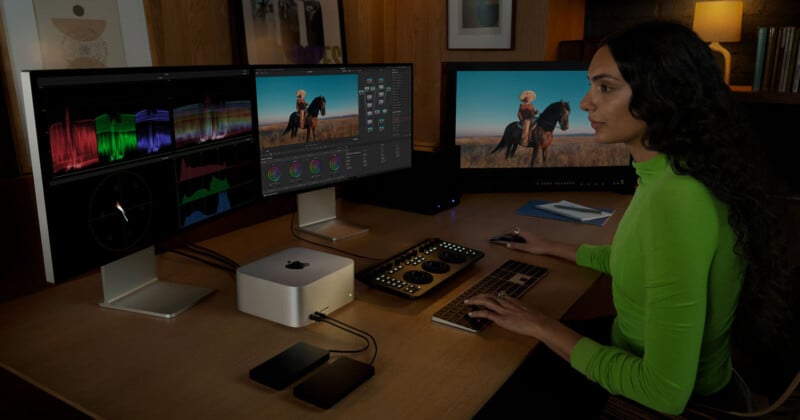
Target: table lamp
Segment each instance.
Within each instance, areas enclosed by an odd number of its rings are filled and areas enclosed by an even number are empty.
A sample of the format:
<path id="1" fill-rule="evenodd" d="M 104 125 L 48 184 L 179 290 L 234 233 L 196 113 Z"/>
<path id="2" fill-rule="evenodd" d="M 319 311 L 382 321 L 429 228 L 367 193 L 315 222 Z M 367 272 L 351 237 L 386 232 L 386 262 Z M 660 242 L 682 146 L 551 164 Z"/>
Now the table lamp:
<path id="1" fill-rule="evenodd" d="M 729 83 L 731 55 L 728 50 L 723 47 L 719 42 L 737 42 L 741 40 L 741 30 L 743 1 L 725 1 L 698 1 L 695 6 L 693 29 L 702 39 L 710 43 L 710 49 L 722 54 L 724 60 L 723 75 L 725 83 Z"/>

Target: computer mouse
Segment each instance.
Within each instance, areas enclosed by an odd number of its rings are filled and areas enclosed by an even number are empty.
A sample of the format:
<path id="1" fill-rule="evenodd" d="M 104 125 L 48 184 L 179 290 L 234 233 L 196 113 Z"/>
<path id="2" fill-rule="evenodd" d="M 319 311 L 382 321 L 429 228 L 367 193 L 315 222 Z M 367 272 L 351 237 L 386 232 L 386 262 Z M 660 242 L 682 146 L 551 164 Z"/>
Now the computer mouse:
<path id="1" fill-rule="evenodd" d="M 503 244 L 510 243 L 508 242 L 523 243 L 527 241 L 524 238 L 518 235 L 512 234 L 505 234 L 496 236 L 490 238 L 490 242 L 494 243 Z"/>

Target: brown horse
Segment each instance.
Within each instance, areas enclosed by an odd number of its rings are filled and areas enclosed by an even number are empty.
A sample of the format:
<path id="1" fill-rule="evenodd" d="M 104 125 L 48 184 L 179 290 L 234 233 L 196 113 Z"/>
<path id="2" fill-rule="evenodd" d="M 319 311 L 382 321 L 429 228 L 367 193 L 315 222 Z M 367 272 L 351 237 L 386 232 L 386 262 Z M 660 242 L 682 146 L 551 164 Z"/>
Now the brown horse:
<path id="1" fill-rule="evenodd" d="M 563 130 L 568 130 L 569 124 L 570 104 L 562 99 L 561 101 L 549 104 L 546 108 L 533 123 L 528 139 L 522 139 L 522 130 L 520 122 L 513 122 L 507 125 L 499 143 L 490 153 L 494 153 L 502 148 L 506 148 L 506 159 L 513 156 L 518 146 L 533 148 L 530 166 L 534 166 L 539 149 L 541 148 L 542 152 L 542 162 L 546 163 L 546 151 L 552 142 L 553 138 L 553 132 L 557 124 Z"/>
<path id="2" fill-rule="evenodd" d="M 313 140 L 316 141 L 316 129 L 318 125 L 318 118 L 321 113 L 322 116 L 326 115 L 326 98 L 323 96 L 318 96 L 311 102 L 306 111 L 305 116 L 306 142 L 310 141 L 313 136 Z M 300 118 L 298 112 L 293 112 L 290 116 L 287 126 L 281 135 L 285 135 L 287 132 L 291 132 L 291 136 L 292 138 L 296 137 L 298 129 L 300 128 Z"/>

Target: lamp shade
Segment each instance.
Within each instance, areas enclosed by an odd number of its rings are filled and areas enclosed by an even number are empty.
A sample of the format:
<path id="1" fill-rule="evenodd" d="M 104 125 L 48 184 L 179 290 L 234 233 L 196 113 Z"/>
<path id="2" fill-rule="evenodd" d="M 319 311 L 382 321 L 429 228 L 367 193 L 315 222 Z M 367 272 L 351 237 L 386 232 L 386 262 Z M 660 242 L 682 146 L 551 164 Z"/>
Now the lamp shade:
<path id="1" fill-rule="evenodd" d="M 743 3 L 742 1 L 698 1 L 695 6 L 695 10 L 693 24 L 693 30 L 704 40 L 708 42 L 737 42 L 741 40 L 741 30 Z"/>

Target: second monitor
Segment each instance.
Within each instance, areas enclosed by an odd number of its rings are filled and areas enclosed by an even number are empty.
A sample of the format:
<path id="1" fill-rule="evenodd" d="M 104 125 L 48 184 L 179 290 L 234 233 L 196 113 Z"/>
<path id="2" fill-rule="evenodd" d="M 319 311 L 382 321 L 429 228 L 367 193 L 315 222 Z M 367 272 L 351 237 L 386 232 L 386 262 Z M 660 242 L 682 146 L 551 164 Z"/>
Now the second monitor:
<path id="1" fill-rule="evenodd" d="M 411 167 L 413 123 L 412 111 L 413 99 L 412 64 L 383 64 L 378 65 L 328 66 L 262 66 L 255 69 L 257 130 L 260 150 L 262 192 L 265 196 L 298 191 L 298 216 L 300 229 L 334 240 L 344 239 L 365 230 L 345 223 L 336 217 L 333 186 L 348 180 Z"/>

